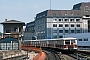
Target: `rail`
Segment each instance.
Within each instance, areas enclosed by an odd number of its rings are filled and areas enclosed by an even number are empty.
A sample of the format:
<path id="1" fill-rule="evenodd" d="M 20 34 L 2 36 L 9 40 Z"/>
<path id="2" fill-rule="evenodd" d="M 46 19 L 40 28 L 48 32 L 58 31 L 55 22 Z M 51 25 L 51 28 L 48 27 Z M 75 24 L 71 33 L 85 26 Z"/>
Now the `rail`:
<path id="1" fill-rule="evenodd" d="M 49 59 L 56 60 L 61 60 L 60 55 L 61 55 L 60 52 L 50 49 L 44 49 L 46 50 L 42 50 L 46 53 L 47 57 L 46 60 L 51 60 Z"/>

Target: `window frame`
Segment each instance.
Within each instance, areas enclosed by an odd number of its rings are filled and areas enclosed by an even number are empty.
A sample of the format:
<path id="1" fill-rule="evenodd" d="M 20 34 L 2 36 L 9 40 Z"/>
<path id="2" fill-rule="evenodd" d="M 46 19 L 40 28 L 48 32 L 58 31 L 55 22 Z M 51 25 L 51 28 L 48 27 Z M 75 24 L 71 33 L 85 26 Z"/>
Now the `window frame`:
<path id="1" fill-rule="evenodd" d="M 69 24 L 65 24 L 65 27 L 69 27 Z"/>
<path id="2" fill-rule="evenodd" d="M 53 27 L 57 27 L 57 24 L 53 24 Z"/>
<path id="3" fill-rule="evenodd" d="M 59 24 L 59 27 L 63 27 L 63 24 Z"/>
<path id="4" fill-rule="evenodd" d="M 75 27 L 75 25 L 73 24 L 71 24 L 71 27 Z"/>

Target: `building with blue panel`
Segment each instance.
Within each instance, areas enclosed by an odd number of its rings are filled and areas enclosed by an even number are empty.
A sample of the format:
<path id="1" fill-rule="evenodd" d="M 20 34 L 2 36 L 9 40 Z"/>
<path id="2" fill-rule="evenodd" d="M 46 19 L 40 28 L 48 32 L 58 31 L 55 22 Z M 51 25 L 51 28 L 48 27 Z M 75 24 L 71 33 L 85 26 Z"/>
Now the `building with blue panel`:
<path id="1" fill-rule="evenodd" d="M 0 41 L 0 50 L 19 50 L 20 44 L 19 45 L 19 40 L 15 38 L 11 37 L 5 37 L 7 38 L 2 38 Z"/>

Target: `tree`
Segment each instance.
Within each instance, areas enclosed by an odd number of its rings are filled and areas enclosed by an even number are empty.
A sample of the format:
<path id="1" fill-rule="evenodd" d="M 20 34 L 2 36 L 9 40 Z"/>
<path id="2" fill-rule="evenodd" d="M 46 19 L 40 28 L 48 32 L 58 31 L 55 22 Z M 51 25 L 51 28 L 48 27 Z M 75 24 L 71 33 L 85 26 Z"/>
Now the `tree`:
<path id="1" fill-rule="evenodd" d="M 0 31 L 0 36 L 2 36 L 2 33 Z"/>

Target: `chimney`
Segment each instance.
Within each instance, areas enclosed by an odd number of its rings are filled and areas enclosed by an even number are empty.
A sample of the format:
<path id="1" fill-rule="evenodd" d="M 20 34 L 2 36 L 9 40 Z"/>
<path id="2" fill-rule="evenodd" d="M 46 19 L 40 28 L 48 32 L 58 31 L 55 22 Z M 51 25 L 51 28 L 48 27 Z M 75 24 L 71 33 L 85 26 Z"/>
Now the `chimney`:
<path id="1" fill-rule="evenodd" d="M 5 22 L 7 22 L 7 19 L 5 19 Z"/>

